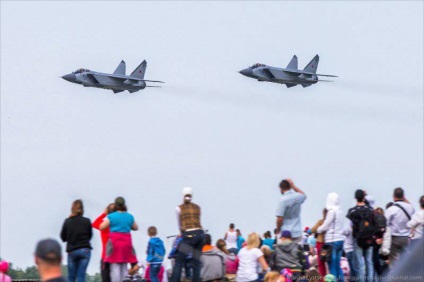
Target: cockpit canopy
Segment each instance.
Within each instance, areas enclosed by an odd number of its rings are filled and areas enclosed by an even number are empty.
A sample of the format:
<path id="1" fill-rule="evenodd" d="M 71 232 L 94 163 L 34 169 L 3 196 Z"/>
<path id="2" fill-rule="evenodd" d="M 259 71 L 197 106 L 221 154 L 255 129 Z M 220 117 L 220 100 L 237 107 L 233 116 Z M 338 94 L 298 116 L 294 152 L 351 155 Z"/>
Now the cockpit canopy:
<path id="1" fill-rule="evenodd" d="M 72 73 L 77 74 L 85 72 L 89 72 L 91 70 L 81 68 Z"/>
<path id="2" fill-rule="evenodd" d="M 257 63 L 253 65 L 249 68 L 254 69 L 258 67 L 262 67 L 266 66 L 263 64 Z"/>

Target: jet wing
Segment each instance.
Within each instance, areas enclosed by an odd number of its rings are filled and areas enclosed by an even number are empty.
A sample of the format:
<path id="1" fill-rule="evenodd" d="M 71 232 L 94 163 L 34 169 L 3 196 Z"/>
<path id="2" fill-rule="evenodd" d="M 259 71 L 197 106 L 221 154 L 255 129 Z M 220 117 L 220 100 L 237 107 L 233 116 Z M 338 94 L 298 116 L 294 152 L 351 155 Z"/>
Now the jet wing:
<path id="1" fill-rule="evenodd" d="M 130 76 L 125 76 L 109 75 L 111 78 L 123 81 L 127 81 L 126 80 L 138 82 L 139 81 L 149 82 L 166 83 L 162 81 L 150 80 L 141 79 L 136 77 Z"/>
<path id="2" fill-rule="evenodd" d="M 301 70 L 292 70 L 285 69 L 282 71 L 289 73 L 301 75 L 301 74 L 308 75 L 312 75 L 310 76 L 315 75 L 320 76 L 333 77 L 337 77 L 339 76 L 332 75 L 320 74 L 316 74 L 314 73 Z"/>

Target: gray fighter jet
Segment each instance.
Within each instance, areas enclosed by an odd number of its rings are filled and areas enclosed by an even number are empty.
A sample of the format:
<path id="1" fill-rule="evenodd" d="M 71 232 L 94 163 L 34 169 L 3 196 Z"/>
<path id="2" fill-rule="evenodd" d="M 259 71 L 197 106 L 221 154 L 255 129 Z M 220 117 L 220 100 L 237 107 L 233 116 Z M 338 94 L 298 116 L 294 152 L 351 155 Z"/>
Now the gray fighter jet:
<path id="1" fill-rule="evenodd" d="M 149 86 L 145 83 L 148 82 L 165 83 L 161 81 L 149 80 L 145 80 L 144 77 L 146 71 L 147 63 L 145 60 L 128 76 L 126 73 L 126 65 L 123 59 L 112 74 L 103 73 L 87 70 L 89 69 L 79 69 L 69 74 L 62 76 L 62 78 L 70 82 L 80 84 L 86 87 L 93 87 L 113 90 L 114 94 L 128 90 L 131 94 L 147 87 L 161 87 L 159 86 Z"/>
<path id="2" fill-rule="evenodd" d="M 298 70 L 298 60 L 295 54 L 292 59 L 286 68 L 281 68 L 273 67 L 262 64 L 256 64 L 248 68 L 241 70 L 240 73 L 248 77 L 256 79 L 259 81 L 263 81 L 284 84 L 289 88 L 295 86 L 299 84 L 304 87 L 308 87 L 320 81 L 330 82 L 332 81 L 318 79 L 318 76 L 333 77 L 338 77 L 334 75 L 316 74 L 317 69 L 319 61 L 319 56 L 317 55 L 313 58 L 303 70 Z"/>

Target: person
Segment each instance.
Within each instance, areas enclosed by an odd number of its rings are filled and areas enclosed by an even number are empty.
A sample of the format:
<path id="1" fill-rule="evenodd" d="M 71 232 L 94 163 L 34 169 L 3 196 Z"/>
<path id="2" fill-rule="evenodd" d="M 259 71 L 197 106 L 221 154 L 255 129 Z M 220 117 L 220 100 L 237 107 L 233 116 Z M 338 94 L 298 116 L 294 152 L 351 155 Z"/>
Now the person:
<path id="1" fill-rule="evenodd" d="M 237 256 L 233 253 L 229 252 L 227 248 L 226 249 L 226 244 L 225 240 L 221 239 L 219 239 L 216 243 L 216 247 L 222 252 L 225 258 L 226 268 L 226 279 L 229 280 L 234 280 L 236 272 L 237 272 L 238 265 L 238 261 Z"/>
<path id="2" fill-rule="evenodd" d="M 322 214 L 322 218 L 318 220 L 314 226 L 310 229 L 313 234 L 314 232 L 316 239 L 316 248 L 318 257 L 324 244 L 325 232 L 321 233 L 317 233 L 317 229 L 323 224 L 327 214 L 327 210 L 328 209 L 324 208 Z M 321 276 L 325 276 L 326 274 L 326 266 L 325 262 L 324 262 L 319 259 L 318 260 L 318 271 L 320 272 Z"/>
<path id="3" fill-rule="evenodd" d="M 374 274 L 374 268 L 372 256 L 373 256 L 373 246 L 375 229 L 373 225 L 374 219 L 374 213 L 372 208 L 365 203 L 365 191 L 359 189 L 355 191 L 356 207 L 350 208 L 347 214 L 347 218 L 352 222 L 352 234 L 354 241 L 355 261 L 357 264 L 355 271 L 357 275 L 356 280 L 361 282 L 366 281 L 372 281 Z"/>
<path id="4" fill-rule="evenodd" d="M 10 277 L 7 274 L 9 268 L 9 264 L 8 262 L 3 260 L 4 261 L 0 261 L 0 282 L 10 282 L 12 281 Z"/>
<path id="5" fill-rule="evenodd" d="M 358 263 L 357 265 L 354 249 L 354 239 L 352 233 L 352 223 L 349 219 L 349 224 L 345 227 L 343 235 L 345 236 L 345 240 L 344 242 L 343 249 L 345 253 L 345 256 L 348 262 L 350 271 L 350 276 L 353 277 L 357 277 L 357 269 Z"/>
<path id="6" fill-rule="evenodd" d="M 183 196 L 183 203 L 176 208 L 177 219 L 182 238 L 175 255 L 175 265 L 172 273 L 171 282 L 180 282 L 181 274 L 186 258 L 190 255 L 192 256 L 191 265 L 192 263 L 192 281 L 200 281 L 201 264 L 200 259 L 202 253 L 204 234 L 201 223 L 201 207 L 191 201 L 193 193 L 191 187 L 185 187 L 182 192 Z"/>
<path id="7" fill-rule="evenodd" d="M 236 228 L 235 227 L 234 223 L 231 223 L 229 227 L 229 230 L 225 233 L 224 238 L 228 251 L 233 253 L 237 255 L 238 251 L 237 242 L 238 237 L 237 232 L 234 228 Z"/>
<path id="8" fill-rule="evenodd" d="M 125 200 L 123 197 L 116 197 L 114 204 L 116 211 L 109 214 L 100 225 L 100 230 L 104 230 L 110 227 L 109 239 L 106 245 L 106 252 L 104 261 L 110 263 L 110 274 L 111 282 L 122 282 L 128 272 L 127 267 L 127 263 L 136 264 L 137 260 L 132 242 L 131 230 L 136 231 L 138 230 L 138 226 L 134 219 L 133 215 L 127 212 L 127 208 Z"/>
<path id="9" fill-rule="evenodd" d="M 280 240 L 277 244 L 274 251 L 273 258 L 271 260 L 273 265 L 272 269 L 280 272 L 284 269 L 289 269 L 296 280 L 302 273 L 305 267 L 305 257 L 303 253 L 303 249 L 301 245 L 297 244 L 292 238 L 291 232 L 287 230 L 283 230 L 281 234 Z"/>
<path id="10" fill-rule="evenodd" d="M 306 277 L 307 281 L 314 282 L 321 282 L 322 280 L 323 279 L 321 274 L 315 269 L 311 269 L 313 270 L 309 270 L 306 274 Z"/>
<path id="11" fill-rule="evenodd" d="M 78 199 L 73 202 L 71 208 L 71 215 L 65 221 L 62 227 L 61 234 L 62 241 L 67 243 L 66 251 L 68 254 L 68 280 L 72 282 L 76 281 L 81 282 L 85 282 L 86 270 L 90 261 L 91 249 L 90 241 L 92 237 L 92 228 L 90 219 L 83 217 L 84 211 L 82 200 Z"/>
<path id="12" fill-rule="evenodd" d="M 279 234 L 282 230 L 286 230 L 291 232 L 293 239 L 296 243 L 300 243 L 302 238 L 302 228 L 300 216 L 302 203 L 305 201 L 306 197 L 305 193 L 297 187 L 296 187 L 291 179 L 285 179 L 281 181 L 279 186 L 282 196 L 279 202 L 276 214 L 277 219 L 276 222 L 276 234 Z"/>
<path id="13" fill-rule="evenodd" d="M 411 229 L 411 249 L 413 249 L 423 237 L 424 227 L 424 196 L 421 196 L 419 200 L 420 210 L 415 213 L 407 224 L 407 227 Z"/>
<path id="14" fill-rule="evenodd" d="M 61 264 L 62 260 L 62 252 L 60 244 L 56 240 L 52 239 L 44 239 L 37 243 L 34 255 L 35 259 L 35 263 L 37 267 L 42 282 L 67 282 L 67 280 L 63 277 Z"/>
<path id="15" fill-rule="evenodd" d="M 383 274 L 383 270 L 384 270 L 380 261 L 380 250 L 382 246 L 383 241 L 387 223 L 386 224 L 386 219 L 384 214 L 384 210 L 380 207 L 376 207 L 374 211 L 374 224 L 375 230 L 373 246 L 373 258 L 374 270 L 375 276 L 380 276 Z"/>
<path id="16" fill-rule="evenodd" d="M 100 225 L 107 216 L 109 214 L 115 211 L 114 208 L 115 208 L 113 202 L 106 207 L 106 208 L 102 214 L 93 221 L 92 226 L 94 228 L 100 231 L 102 246 L 102 250 L 100 263 L 101 267 L 101 274 L 102 282 L 110 282 L 110 265 L 109 263 L 104 261 L 105 260 L 106 250 L 106 245 L 109 238 L 110 227 L 109 229 L 109 227 L 103 230 L 100 230 Z"/>
<path id="17" fill-rule="evenodd" d="M 147 258 L 146 260 L 150 267 L 149 269 L 150 277 L 151 282 L 159 282 L 158 275 L 161 269 L 161 266 L 163 262 L 165 254 L 165 249 L 163 241 L 157 236 L 157 228 L 154 226 L 150 226 L 147 233 L 150 238 L 148 243 L 147 254 Z"/>
<path id="18" fill-rule="evenodd" d="M 271 271 L 269 272 L 265 275 L 264 282 L 279 282 L 280 274 L 279 272 L 275 271 Z"/>
<path id="19" fill-rule="evenodd" d="M 325 243 L 332 246 L 330 262 L 329 263 L 329 272 L 337 277 L 338 281 L 344 281 L 344 276 L 340 264 L 342 253 L 343 251 L 344 237 L 343 233 L 344 229 L 344 224 L 342 212 L 339 203 L 339 195 L 333 192 L 328 194 L 326 202 L 327 215 L 322 225 L 318 227 L 317 232 L 321 233 L 325 232 Z"/>
<path id="20" fill-rule="evenodd" d="M 272 252 L 274 250 L 274 246 L 276 242 L 276 241 L 273 237 L 272 239 L 271 233 L 270 231 L 266 231 L 263 236 L 264 240 L 263 238 L 262 244 L 268 246 Z"/>
<path id="21" fill-rule="evenodd" d="M 236 282 L 242 282 L 255 281 L 258 279 L 258 275 L 257 271 L 259 267 L 268 272 L 270 270 L 264 258 L 263 254 L 258 247 L 260 242 L 259 239 L 259 235 L 255 233 L 252 233 L 248 235 L 246 246 L 241 249 L 238 254 L 239 262 L 239 266 L 237 271 Z"/>
<path id="22" fill-rule="evenodd" d="M 212 239 L 210 234 L 204 234 L 204 245 L 202 249 L 201 264 L 202 262 L 201 275 L 201 281 L 208 281 L 212 282 L 223 281 L 226 274 L 226 263 L 224 255 L 220 250 L 212 245 Z"/>
<path id="23" fill-rule="evenodd" d="M 386 210 L 385 214 L 387 222 L 387 226 L 391 227 L 390 228 L 391 234 L 391 243 L 389 259 L 391 267 L 400 255 L 406 248 L 409 242 L 410 228 L 407 227 L 407 223 L 411 220 L 411 217 L 414 212 L 414 208 L 405 197 L 404 190 L 400 187 L 394 189 L 393 196 L 394 204 Z"/>
<path id="24" fill-rule="evenodd" d="M 242 249 L 243 245 L 245 242 L 244 236 L 243 238 L 241 231 L 239 230 L 241 229 L 236 229 L 237 235 L 237 247 L 239 252 Z"/>

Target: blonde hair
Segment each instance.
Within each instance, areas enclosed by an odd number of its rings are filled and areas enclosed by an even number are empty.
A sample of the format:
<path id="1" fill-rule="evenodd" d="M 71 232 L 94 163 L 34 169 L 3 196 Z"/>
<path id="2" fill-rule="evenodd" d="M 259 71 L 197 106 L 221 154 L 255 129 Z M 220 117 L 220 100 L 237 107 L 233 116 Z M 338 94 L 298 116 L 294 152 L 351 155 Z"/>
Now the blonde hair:
<path id="1" fill-rule="evenodd" d="M 257 233 L 251 233 L 250 235 L 249 233 L 247 240 L 246 245 L 248 249 L 254 248 L 258 248 L 260 243 L 259 236 Z"/>
<path id="2" fill-rule="evenodd" d="M 272 271 L 267 273 L 264 279 L 264 282 L 274 282 L 278 281 L 278 279 L 280 275 L 277 271 Z"/>

